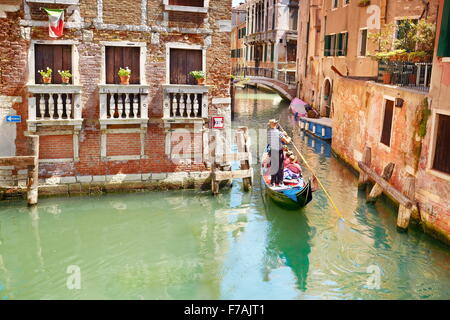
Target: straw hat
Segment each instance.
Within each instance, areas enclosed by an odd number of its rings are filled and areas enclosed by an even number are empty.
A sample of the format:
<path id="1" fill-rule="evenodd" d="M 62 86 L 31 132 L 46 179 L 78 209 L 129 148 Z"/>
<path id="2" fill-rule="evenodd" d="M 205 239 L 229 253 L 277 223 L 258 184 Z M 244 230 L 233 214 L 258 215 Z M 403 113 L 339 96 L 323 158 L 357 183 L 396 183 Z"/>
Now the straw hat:
<path id="1" fill-rule="evenodd" d="M 278 124 L 279 121 L 275 119 L 271 119 L 270 121 L 269 119 L 268 126 L 270 126 L 274 124 Z"/>

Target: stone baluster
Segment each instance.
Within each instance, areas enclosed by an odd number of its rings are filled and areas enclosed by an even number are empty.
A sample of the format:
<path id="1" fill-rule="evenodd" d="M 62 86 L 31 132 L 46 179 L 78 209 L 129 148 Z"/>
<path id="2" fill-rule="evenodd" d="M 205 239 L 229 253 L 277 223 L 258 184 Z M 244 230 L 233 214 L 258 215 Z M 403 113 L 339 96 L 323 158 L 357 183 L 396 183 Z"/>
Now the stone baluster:
<path id="1" fill-rule="evenodd" d="M 163 111 L 164 114 L 163 115 L 166 119 L 170 118 L 170 94 L 166 92 L 164 94 Z"/>
<path id="2" fill-rule="evenodd" d="M 186 101 L 184 97 L 184 93 L 180 93 L 180 116 L 183 117 L 186 109 Z"/>
<path id="3" fill-rule="evenodd" d="M 111 114 L 108 114 L 108 118 L 114 118 L 114 117 L 116 110 L 116 105 L 115 101 L 114 94 L 110 94 L 110 108 L 109 113 Z"/>
<path id="4" fill-rule="evenodd" d="M 119 118 L 123 118 L 122 117 L 124 113 L 124 110 L 122 94 L 119 93 L 118 95 L 118 99 L 117 103 L 118 107 Z"/>
<path id="5" fill-rule="evenodd" d="M 29 114 L 29 120 L 36 120 L 37 116 L 36 101 L 37 99 L 34 97 L 30 97 L 28 98 Z"/>
<path id="6" fill-rule="evenodd" d="M 45 113 L 45 98 L 43 94 L 40 94 L 39 97 L 39 99 L 36 99 L 37 103 L 36 108 L 36 110 L 39 110 L 40 118 L 43 119 L 44 119 Z"/>
<path id="7" fill-rule="evenodd" d="M 191 95 L 189 92 L 187 95 L 186 106 L 187 104 L 187 117 L 189 118 L 191 117 L 192 107 Z"/>
<path id="8" fill-rule="evenodd" d="M 138 114 L 139 112 L 138 107 L 139 109 L 139 104 L 138 95 L 136 94 L 134 94 L 132 102 L 132 110 L 134 118 L 138 118 Z"/>
<path id="9" fill-rule="evenodd" d="M 127 92 L 125 99 L 125 118 L 128 119 L 130 118 L 130 113 L 131 103 L 130 98 L 128 93 Z"/>
<path id="10" fill-rule="evenodd" d="M 66 111 L 67 117 L 68 119 L 72 119 L 73 112 L 72 111 L 72 105 L 71 96 L 72 95 L 68 94 L 66 96 Z"/>
<path id="11" fill-rule="evenodd" d="M 176 117 L 177 106 L 177 102 L 176 95 L 177 94 L 173 93 L 172 105 L 172 109 L 173 117 Z"/>
<path id="12" fill-rule="evenodd" d="M 63 105 L 62 94 L 58 93 L 57 96 L 57 117 L 58 119 L 62 119 L 64 111 L 63 109 Z"/>
<path id="13" fill-rule="evenodd" d="M 198 95 L 199 94 L 194 94 L 194 102 L 193 106 L 194 112 L 194 117 L 198 117 L 199 106 Z"/>
<path id="14" fill-rule="evenodd" d="M 53 94 L 49 94 L 48 105 L 49 109 L 50 119 L 54 119 L 54 108 L 55 100 L 53 96 Z"/>

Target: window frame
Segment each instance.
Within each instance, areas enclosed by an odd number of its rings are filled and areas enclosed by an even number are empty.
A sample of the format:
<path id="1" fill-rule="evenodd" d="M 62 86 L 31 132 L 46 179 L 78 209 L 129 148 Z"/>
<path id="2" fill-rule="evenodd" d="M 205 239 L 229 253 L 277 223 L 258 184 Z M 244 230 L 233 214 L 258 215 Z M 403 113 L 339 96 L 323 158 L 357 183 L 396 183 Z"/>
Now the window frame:
<path id="1" fill-rule="evenodd" d="M 432 122 L 430 145 L 428 153 L 427 166 L 427 172 L 433 175 L 446 180 L 450 182 L 450 174 L 443 172 L 433 168 L 437 138 L 437 131 L 438 127 L 437 122 L 439 114 L 440 115 L 450 116 L 450 110 L 440 109 L 432 109 L 432 114 L 431 118 Z"/>
<path id="2" fill-rule="evenodd" d="M 365 58 L 367 57 L 368 33 L 368 28 L 366 27 L 359 29 L 358 38 L 358 48 L 357 57 L 361 58 Z M 366 31 L 366 39 L 365 44 L 366 46 L 365 51 L 365 55 L 361 55 L 362 43 L 362 33 L 365 29 Z"/>
<path id="3" fill-rule="evenodd" d="M 106 85 L 106 47 L 140 47 L 140 85 L 146 85 L 145 67 L 147 51 L 147 42 L 140 42 L 118 41 L 100 41 L 101 49 L 101 57 L 102 61 L 101 64 L 101 68 L 100 85 Z M 113 85 L 115 84 L 107 84 L 109 85 Z M 117 86 L 121 84 L 116 84 Z"/>
<path id="4" fill-rule="evenodd" d="M 170 50 L 173 49 L 194 50 L 201 50 L 202 52 L 202 71 L 206 73 L 207 73 L 206 54 L 207 51 L 205 46 L 194 44 L 190 44 L 178 42 L 168 42 L 170 43 L 166 43 L 166 76 L 165 83 L 168 85 L 172 85 L 170 82 Z M 172 84 L 175 85 L 177 84 Z"/>
<path id="5" fill-rule="evenodd" d="M 72 85 L 80 85 L 79 60 L 79 56 L 78 49 L 79 41 L 73 40 L 31 40 L 30 46 L 28 54 L 28 64 L 29 68 L 28 73 L 28 81 L 27 85 L 36 85 L 35 62 L 35 45 L 71 45 L 71 50 L 72 70 L 70 70 L 72 74 Z M 57 72 L 57 70 L 53 70 L 53 74 Z M 52 85 L 57 85 L 56 83 Z"/>
<path id="6" fill-rule="evenodd" d="M 331 10 L 335 10 L 339 8 L 340 2 L 339 0 L 331 0 Z"/>

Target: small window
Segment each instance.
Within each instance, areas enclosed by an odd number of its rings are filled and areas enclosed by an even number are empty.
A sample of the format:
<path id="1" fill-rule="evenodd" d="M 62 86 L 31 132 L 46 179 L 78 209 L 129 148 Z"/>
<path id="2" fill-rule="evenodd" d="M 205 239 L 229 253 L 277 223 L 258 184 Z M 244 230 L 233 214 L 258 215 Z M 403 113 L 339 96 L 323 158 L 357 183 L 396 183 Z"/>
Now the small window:
<path id="1" fill-rule="evenodd" d="M 46 70 L 48 66 L 48 68 L 52 69 L 52 84 L 61 84 L 62 80 L 58 73 L 59 70 L 69 70 L 73 75 L 72 64 L 72 50 L 70 45 L 45 45 L 35 44 L 35 84 L 42 84 L 42 78 L 38 72 L 40 70 Z M 72 78 L 69 80 L 72 81 Z"/>
<path id="2" fill-rule="evenodd" d="M 445 173 L 450 174 L 450 126 L 450 115 L 438 114 L 436 118 L 437 131 L 436 138 L 435 150 L 434 155 L 433 164 L 432 168 Z"/>
<path id="3" fill-rule="evenodd" d="M 364 29 L 360 30 L 360 38 L 359 40 L 360 46 L 358 55 L 361 56 L 366 56 L 367 50 L 367 29 Z"/>
<path id="4" fill-rule="evenodd" d="M 381 143 L 382 143 L 390 148 L 391 140 L 392 123 L 394 111 L 394 101 L 390 100 L 385 100 L 385 104 L 384 117 L 382 131 L 381 139 Z"/>
<path id="5" fill-rule="evenodd" d="M 169 5 L 187 6 L 198 7 L 204 7 L 204 0 L 169 0 Z"/>
<path id="6" fill-rule="evenodd" d="M 297 51 L 297 43 L 292 41 L 289 41 L 287 44 L 287 61 L 292 62 L 296 61 Z"/>
<path id="7" fill-rule="evenodd" d="M 332 8 L 337 8 L 339 5 L 339 0 L 332 0 Z"/>
<path id="8" fill-rule="evenodd" d="M 450 1 L 446 0 L 444 6 L 442 14 L 442 18 L 440 31 L 438 49 L 437 56 L 442 57 L 450 57 Z"/>
<path id="9" fill-rule="evenodd" d="M 120 79 L 118 73 L 119 69 L 128 67 L 131 71 L 130 84 L 140 84 L 140 47 L 123 47 L 107 46 L 105 47 L 105 51 L 106 79 L 106 84 L 120 84 Z"/>

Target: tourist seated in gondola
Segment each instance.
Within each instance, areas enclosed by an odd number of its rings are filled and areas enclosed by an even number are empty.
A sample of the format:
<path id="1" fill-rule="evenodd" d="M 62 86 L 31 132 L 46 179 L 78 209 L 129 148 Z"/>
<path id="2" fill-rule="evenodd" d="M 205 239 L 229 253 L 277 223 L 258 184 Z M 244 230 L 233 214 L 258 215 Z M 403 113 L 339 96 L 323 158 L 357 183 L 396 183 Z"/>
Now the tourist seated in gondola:
<path id="1" fill-rule="evenodd" d="M 295 156 L 291 155 L 289 159 L 289 163 L 285 166 L 284 171 L 284 180 L 297 180 L 301 178 L 302 176 L 302 170 Z"/>

